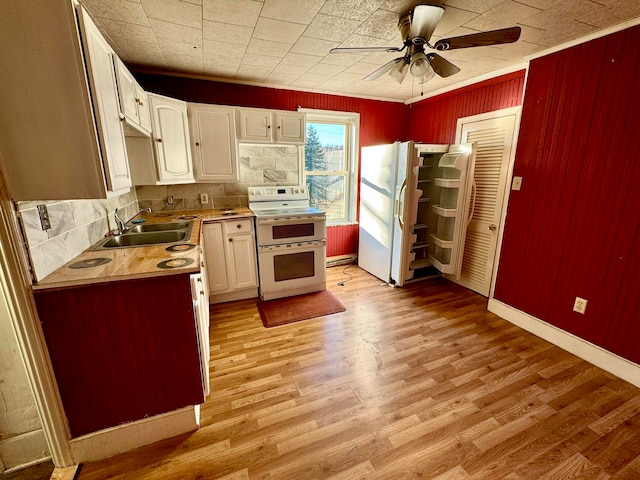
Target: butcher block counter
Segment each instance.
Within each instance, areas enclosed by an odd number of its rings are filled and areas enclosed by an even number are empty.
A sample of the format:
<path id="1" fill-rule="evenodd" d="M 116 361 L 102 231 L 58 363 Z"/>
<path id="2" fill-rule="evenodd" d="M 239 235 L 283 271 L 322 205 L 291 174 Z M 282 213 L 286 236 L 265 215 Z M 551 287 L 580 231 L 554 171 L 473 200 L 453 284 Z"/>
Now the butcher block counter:
<path id="1" fill-rule="evenodd" d="M 253 212 L 244 206 L 231 209 L 217 209 L 190 211 L 142 213 L 135 218 L 145 220 L 144 224 L 149 224 L 179 221 L 192 221 L 193 225 L 189 238 L 179 243 L 121 248 L 105 248 L 98 250 L 88 249 L 37 283 L 32 286 L 34 290 L 73 286 L 174 274 L 179 273 L 192 273 L 200 271 L 200 234 L 202 221 L 255 216 Z"/>

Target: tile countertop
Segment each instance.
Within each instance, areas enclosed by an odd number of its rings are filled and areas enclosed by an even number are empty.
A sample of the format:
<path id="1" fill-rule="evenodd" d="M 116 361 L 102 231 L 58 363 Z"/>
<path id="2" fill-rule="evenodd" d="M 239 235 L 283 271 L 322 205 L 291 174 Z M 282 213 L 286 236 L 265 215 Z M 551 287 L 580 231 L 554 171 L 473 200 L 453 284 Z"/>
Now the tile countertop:
<path id="1" fill-rule="evenodd" d="M 173 252 L 166 250 L 171 246 L 166 244 L 137 247 L 105 249 L 94 251 L 88 249 L 32 286 L 34 290 L 48 289 L 151 277 L 156 276 L 200 272 L 200 235 L 202 221 L 221 220 L 255 216 L 246 206 L 232 209 L 234 215 L 229 215 L 229 210 L 218 209 L 191 211 L 144 213 L 135 218 L 144 218 L 146 223 L 161 223 L 179 220 L 184 216 L 196 216 L 190 238 L 183 243 L 197 245 L 190 250 Z M 163 261 L 186 259 L 186 265 L 173 268 L 164 268 L 158 267 Z M 97 264 L 88 268 L 76 268 L 70 267 L 80 262 L 90 263 L 107 261 L 103 264 Z"/>

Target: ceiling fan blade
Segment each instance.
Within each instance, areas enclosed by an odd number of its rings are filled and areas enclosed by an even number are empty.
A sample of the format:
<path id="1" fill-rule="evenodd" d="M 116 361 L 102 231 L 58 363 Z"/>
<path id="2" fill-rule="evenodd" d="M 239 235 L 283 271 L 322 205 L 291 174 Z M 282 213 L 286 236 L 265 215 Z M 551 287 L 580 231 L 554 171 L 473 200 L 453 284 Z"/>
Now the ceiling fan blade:
<path id="1" fill-rule="evenodd" d="M 367 81 L 374 80 L 378 78 L 384 74 L 388 72 L 400 61 L 404 61 L 404 57 L 399 57 L 392 60 L 382 66 L 374 71 L 363 79 Z"/>
<path id="2" fill-rule="evenodd" d="M 434 31 L 444 12 L 444 8 L 438 6 L 428 5 L 418 5 L 413 9 L 410 31 L 409 35 L 414 44 L 418 45 L 422 45 L 428 42 Z"/>
<path id="3" fill-rule="evenodd" d="M 518 40 L 522 29 L 518 26 L 508 28 L 484 32 L 439 40 L 434 44 L 433 48 L 440 51 L 481 46 L 512 43 Z"/>
<path id="4" fill-rule="evenodd" d="M 461 70 L 459 68 L 441 56 L 435 53 L 429 53 L 427 57 L 435 73 L 444 78 L 448 77 L 457 73 Z"/>
<path id="5" fill-rule="evenodd" d="M 405 46 L 401 47 L 352 47 L 342 48 L 340 47 L 331 49 L 328 53 L 359 53 L 382 52 L 399 52 L 404 50 Z"/>

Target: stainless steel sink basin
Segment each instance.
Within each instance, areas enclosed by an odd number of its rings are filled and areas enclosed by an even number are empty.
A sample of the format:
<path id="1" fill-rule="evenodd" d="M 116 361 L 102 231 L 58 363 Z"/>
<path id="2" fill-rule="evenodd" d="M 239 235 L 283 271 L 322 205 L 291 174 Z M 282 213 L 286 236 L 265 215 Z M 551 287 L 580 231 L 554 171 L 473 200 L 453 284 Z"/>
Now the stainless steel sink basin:
<path id="1" fill-rule="evenodd" d="M 133 233 L 152 232 L 156 232 L 170 230 L 183 230 L 187 229 L 191 224 L 187 222 L 165 222 L 167 223 L 143 224 L 139 224 L 132 227 L 127 232 Z"/>
<path id="2" fill-rule="evenodd" d="M 189 222 L 170 222 L 140 225 L 136 225 L 123 234 L 114 235 L 102 240 L 92 247 L 91 250 L 98 250 L 120 248 L 142 247 L 163 244 L 168 244 L 189 241 L 193 224 L 190 220 Z"/>
<path id="3" fill-rule="evenodd" d="M 151 245 L 155 244 L 176 242 L 185 239 L 185 231 L 161 231 L 159 232 L 151 232 L 135 234 L 129 234 L 115 235 L 109 238 L 102 246 L 104 248 L 114 248 Z"/>

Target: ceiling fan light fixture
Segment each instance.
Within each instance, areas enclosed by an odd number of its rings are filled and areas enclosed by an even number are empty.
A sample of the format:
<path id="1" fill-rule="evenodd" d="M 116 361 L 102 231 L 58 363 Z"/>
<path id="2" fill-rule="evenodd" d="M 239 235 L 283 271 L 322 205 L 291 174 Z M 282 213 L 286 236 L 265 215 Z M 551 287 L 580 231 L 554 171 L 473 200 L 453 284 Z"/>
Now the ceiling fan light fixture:
<path id="1" fill-rule="evenodd" d="M 424 75 L 420 77 L 416 77 L 418 78 L 418 82 L 419 84 L 423 84 L 427 82 L 432 79 L 435 75 L 435 73 L 432 68 L 429 68 L 428 72 Z"/>
<path id="2" fill-rule="evenodd" d="M 399 84 L 401 84 L 407 74 L 409 70 L 409 66 L 407 62 L 403 59 L 397 62 L 392 68 L 389 72 L 389 76 L 395 80 Z"/>
<path id="3" fill-rule="evenodd" d="M 412 55 L 411 59 L 411 63 L 410 70 L 412 76 L 417 77 L 422 77 L 428 74 L 430 69 L 430 64 L 424 52 L 417 52 Z"/>

